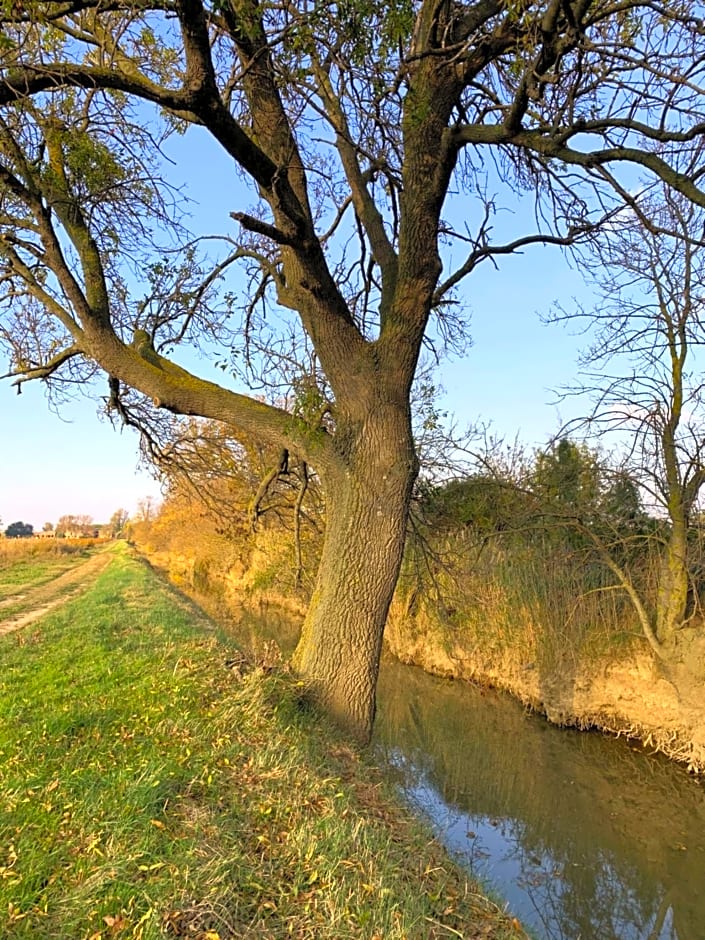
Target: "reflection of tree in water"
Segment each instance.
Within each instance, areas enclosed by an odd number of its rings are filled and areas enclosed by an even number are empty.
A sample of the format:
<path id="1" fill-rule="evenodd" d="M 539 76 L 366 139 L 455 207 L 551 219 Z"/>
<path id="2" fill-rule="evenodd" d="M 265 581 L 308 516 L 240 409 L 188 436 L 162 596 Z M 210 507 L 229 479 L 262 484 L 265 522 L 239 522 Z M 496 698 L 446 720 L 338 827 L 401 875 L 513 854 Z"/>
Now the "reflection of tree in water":
<path id="1" fill-rule="evenodd" d="M 705 790 L 673 765 L 601 736 L 559 730 L 524 712 L 515 702 L 462 683 L 436 679 L 391 660 L 384 664 L 381 677 L 377 741 L 408 785 L 416 785 L 420 803 L 442 799 L 447 811 L 462 821 L 465 832 L 480 829 L 481 822 L 499 821 L 513 844 L 507 850 L 521 870 L 520 882 L 544 937 L 561 940 L 703 940 L 705 919 Z M 286 649 L 294 642 L 299 625 L 272 608 L 263 608 L 259 617 L 250 610 L 233 615 L 233 627 L 247 645 L 257 647 L 265 639 L 275 639 Z M 465 858 L 480 875 L 486 849 L 479 838 L 464 845 Z"/>
<path id="2" fill-rule="evenodd" d="M 390 662 L 382 679 L 378 742 L 399 750 L 431 791 L 435 791 L 469 829 L 477 828 L 472 820 L 500 818 L 514 843 L 510 851 L 521 870 L 522 886 L 546 937 L 557 940 L 702 940 L 705 921 L 705 898 L 700 891 L 705 871 L 705 791 L 678 768 L 601 736 L 560 731 L 523 712 L 516 704 L 492 693 L 486 695 L 461 683 L 447 683 Z"/>
<path id="3" fill-rule="evenodd" d="M 520 820 L 492 818 L 465 812 L 459 807 L 446 804 L 427 775 L 411 764 L 399 750 L 387 753 L 387 757 L 405 782 L 409 799 L 434 820 L 449 845 L 474 877 L 497 884 L 497 862 L 508 863 L 519 873 L 513 882 L 523 892 L 522 909 L 516 907 L 516 899 L 509 898 L 511 908 L 546 940 L 679 940 L 669 917 L 671 899 L 666 896 L 660 905 L 658 896 L 635 891 L 632 884 L 641 882 L 638 871 L 618 872 L 613 860 L 598 850 L 594 858 L 579 863 L 567 854 L 557 856 L 550 846 L 537 842 L 530 826 Z M 487 838 L 488 828 L 501 837 L 501 844 Z M 459 847 L 457 833 L 466 834 L 467 846 Z"/>
<path id="4" fill-rule="evenodd" d="M 516 822 L 513 826 L 517 842 L 516 855 L 523 873 L 518 883 L 527 894 L 535 912 L 536 921 L 542 923 L 544 935 L 551 940 L 628 940 L 669 940 L 678 938 L 668 914 L 672 903 L 667 893 L 661 899 L 644 893 L 638 871 L 634 869 L 628 872 L 616 869 L 611 859 L 598 852 L 594 863 L 587 867 L 568 860 L 559 861 L 546 855 L 539 858 L 532 852 L 527 852 L 522 842 L 527 826 Z M 666 929 L 667 920 L 671 922 L 670 929 Z M 634 884 L 639 884 L 639 890 L 634 889 Z"/>

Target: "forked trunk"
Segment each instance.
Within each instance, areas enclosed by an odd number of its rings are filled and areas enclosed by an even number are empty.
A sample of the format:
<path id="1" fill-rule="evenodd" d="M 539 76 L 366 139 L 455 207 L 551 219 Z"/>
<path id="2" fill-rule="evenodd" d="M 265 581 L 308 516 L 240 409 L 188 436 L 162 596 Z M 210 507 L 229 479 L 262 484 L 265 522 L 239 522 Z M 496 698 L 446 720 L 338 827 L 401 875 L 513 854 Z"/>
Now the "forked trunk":
<path id="1" fill-rule="evenodd" d="M 368 417 L 360 434 L 352 440 L 338 468 L 326 477 L 327 522 L 325 540 L 315 588 L 292 664 L 295 671 L 305 681 L 313 698 L 352 736 L 364 745 L 369 741 L 375 716 L 375 695 L 383 633 L 402 558 L 410 496 L 417 469 L 408 416 L 393 413 Z"/>

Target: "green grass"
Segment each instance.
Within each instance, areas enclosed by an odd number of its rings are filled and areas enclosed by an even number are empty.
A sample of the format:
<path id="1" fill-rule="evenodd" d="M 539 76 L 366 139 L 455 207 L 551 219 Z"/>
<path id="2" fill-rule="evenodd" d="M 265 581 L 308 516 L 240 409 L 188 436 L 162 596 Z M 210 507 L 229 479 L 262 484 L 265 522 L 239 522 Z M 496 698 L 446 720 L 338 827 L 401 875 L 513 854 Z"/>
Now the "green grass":
<path id="1" fill-rule="evenodd" d="M 30 587 L 37 587 L 48 582 L 85 561 L 90 551 L 85 547 L 77 547 L 68 542 L 67 550 L 44 551 L 36 554 L 0 553 L 0 600 Z M 20 541 L 19 548 L 25 548 Z"/>
<path id="2" fill-rule="evenodd" d="M 383 777 L 298 704 L 296 684 L 286 676 L 258 668 L 244 676 L 225 665 L 233 650 L 194 609 L 118 545 L 113 563 L 84 595 L 26 630 L 0 639 L 0 937 L 37 940 L 186 937 L 207 940 L 231 938 L 355 938 L 516 937 L 522 934 L 464 878 L 423 830 L 391 798 Z"/>

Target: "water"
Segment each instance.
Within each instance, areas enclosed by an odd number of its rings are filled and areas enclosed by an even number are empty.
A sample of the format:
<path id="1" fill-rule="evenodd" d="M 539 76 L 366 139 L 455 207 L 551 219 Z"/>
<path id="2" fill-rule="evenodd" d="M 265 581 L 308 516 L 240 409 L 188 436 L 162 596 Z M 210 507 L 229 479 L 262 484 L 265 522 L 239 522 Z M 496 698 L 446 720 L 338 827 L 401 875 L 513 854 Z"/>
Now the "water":
<path id="1" fill-rule="evenodd" d="M 705 940 L 705 786 L 671 763 L 626 742 L 595 734 L 557 729 L 507 697 L 461 683 L 438 679 L 388 658 L 381 671 L 375 743 L 379 760 L 387 763 L 407 798 L 430 820 L 441 840 L 470 871 L 507 902 L 509 908 L 540 940 Z M 295 637 L 295 625 L 265 609 L 257 623 L 241 614 L 236 632 L 248 645 L 275 637 L 289 650 Z"/>
<path id="2" fill-rule="evenodd" d="M 510 909 L 539 939 L 560 940 L 701 940 L 705 937 L 705 788 L 681 769 L 626 742 L 594 734 L 556 729 L 505 696 L 425 675 L 422 671 L 389 661 L 382 672 L 376 741 L 381 755 L 397 775 L 406 795 L 432 822 L 443 842 L 467 867 L 506 900 Z"/>

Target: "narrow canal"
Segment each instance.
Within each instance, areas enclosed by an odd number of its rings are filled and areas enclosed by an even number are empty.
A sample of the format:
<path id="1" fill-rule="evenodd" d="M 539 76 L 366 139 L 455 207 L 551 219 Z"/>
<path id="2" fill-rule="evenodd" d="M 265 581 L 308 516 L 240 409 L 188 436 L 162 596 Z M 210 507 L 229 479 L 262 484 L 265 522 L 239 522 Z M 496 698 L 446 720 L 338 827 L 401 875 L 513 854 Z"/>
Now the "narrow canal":
<path id="1" fill-rule="evenodd" d="M 382 672 L 376 743 L 387 764 L 394 770 L 408 799 L 430 818 L 443 842 L 474 873 L 506 900 L 510 908 L 539 939 L 560 940 L 705 940 L 705 787 L 670 762 L 627 743 L 597 734 L 559 729 L 525 710 L 509 697 L 433 677 L 389 659 Z"/>
<path id="2" fill-rule="evenodd" d="M 508 697 L 462 683 L 439 679 L 386 657 L 380 678 L 378 715 L 374 742 L 379 761 L 386 763 L 408 800 L 431 821 L 438 835 L 460 862 L 487 885 L 540 940 L 705 940 L 705 786 L 673 764 L 623 740 L 555 728 Z M 254 636 L 275 636 L 283 647 L 291 648 L 295 628 L 268 613 L 261 624 L 241 622 L 240 639 L 251 646 Z"/>

